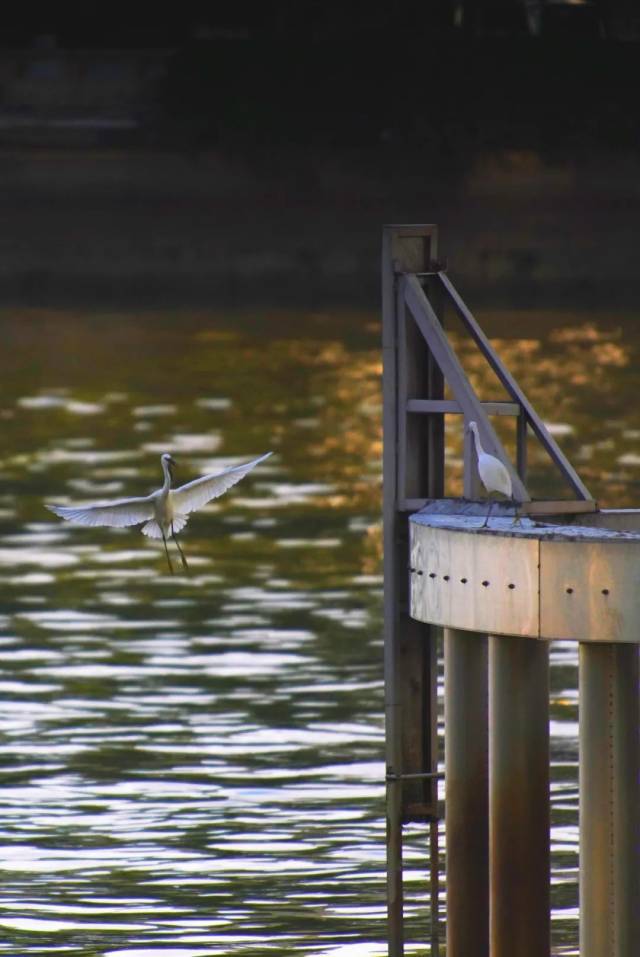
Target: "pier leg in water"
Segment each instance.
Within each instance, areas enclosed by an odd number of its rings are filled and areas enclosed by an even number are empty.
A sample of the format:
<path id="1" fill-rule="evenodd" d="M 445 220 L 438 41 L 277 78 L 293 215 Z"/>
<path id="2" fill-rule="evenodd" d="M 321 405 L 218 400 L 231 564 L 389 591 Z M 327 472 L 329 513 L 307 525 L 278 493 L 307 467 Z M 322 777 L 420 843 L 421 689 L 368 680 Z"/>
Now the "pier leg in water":
<path id="1" fill-rule="evenodd" d="M 444 629 L 445 659 L 445 733 L 446 789 L 447 957 L 489 957 L 489 837 L 488 790 L 488 640 L 486 635 L 453 629 Z"/>
<path id="2" fill-rule="evenodd" d="M 640 951 L 640 651 L 637 644 L 581 642 L 579 663 L 580 817 L 580 951 L 582 957 L 636 957 Z"/>
<path id="3" fill-rule="evenodd" d="M 525 637 L 491 637 L 489 641 L 490 835 L 490 933 L 492 957 L 548 957 L 550 950 L 549 687 L 548 643 Z"/>
<path id="4" fill-rule="evenodd" d="M 403 895 L 403 875 L 401 789 L 402 785 L 399 779 L 387 781 L 387 871 L 388 931 L 389 957 L 404 957 Z"/>

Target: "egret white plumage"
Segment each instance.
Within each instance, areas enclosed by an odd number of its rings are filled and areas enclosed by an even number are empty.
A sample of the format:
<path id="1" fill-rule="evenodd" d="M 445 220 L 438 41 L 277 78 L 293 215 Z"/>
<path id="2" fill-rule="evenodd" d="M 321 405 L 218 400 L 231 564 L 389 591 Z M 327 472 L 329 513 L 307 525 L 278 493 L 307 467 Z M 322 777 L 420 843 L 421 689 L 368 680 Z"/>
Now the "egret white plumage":
<path id="1" fill-rule="evenodd" d="M 495 456 L 486 452 L 482 446 L 476 422 L 470 421 L 468 427 L 474 436 L 479 476 L 485 488 L 489 494 L 490 504 L 482 528 L 487 525 L 494 502 L 491 493 L 500 492 L 511 499 L 513 494 L 511 477 L 503 462 Z"/>
<path id="2" fill-rule="evenodd" d="M 125 527 L 145 523 L 140 531 L 150 538 L 162 538 L 170 571 L 174 573 L 167 545 L 167 537 L 172 537 L 178 549 L 184 568 L 188 568 L 187 562 L 176 535 L 186 524 L 191 513 L 221 495 L 273 453 L 269 452 L 249 462 L 220 472 L 202 476 L 175 489 L 171 488 L 175 460 L 168 452 L 160 456 L 164 479 L 162 487 L 147 496 L 109 501 L 103 503 L 72 506 L 46 505 L 48 509 L 63 519 L 84 526 L 98 526 Z"/>

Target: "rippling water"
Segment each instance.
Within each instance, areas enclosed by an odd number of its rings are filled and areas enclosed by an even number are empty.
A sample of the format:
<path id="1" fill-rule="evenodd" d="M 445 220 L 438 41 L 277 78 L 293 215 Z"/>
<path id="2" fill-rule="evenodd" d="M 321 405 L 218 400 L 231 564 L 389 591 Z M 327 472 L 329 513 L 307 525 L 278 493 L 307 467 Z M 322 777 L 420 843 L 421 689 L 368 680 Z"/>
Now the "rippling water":
<path id="1" fill-rule="evenodd" d="M 121 957 L 206 957 L 218 954 L 307 954 L 372 957 L 386 952 L 384 909 L 383 699 L 381 654 L 379 333 L 376 316 L 351 313 L 95 313 L 5 311 L 1 314 L 0 601 L 0 832 L 0 953 L 26 955 L 67 953 Z M 595 493 L 609 505 L 637 501 L 640 454 L 634 317 L 496 315 L 485 326 Z M 231 492 L 191 519 L 182 540 L 192 568 L 191 577 L 168 576 L 161 546 L 132 530 L 84 529 L 62 524 L 42 504 L 143 494 L 160 484 L 159 453 L 171 450 L 179 461 L 182 481 L 271 450 L 277 453 Z M 554 939 L 569 953 L 577 935 L 577 708 L 575 647 L 559 643 L 552 648 Z M 418 828 L 409 835 L 407 884 L 410 952 L 423 952 L 427 935 L 425 836 Z M 491 383 L 461 345 L 470 372 L 491 393 Z M 534 456 L 534 477 L 543 492 L 552 487 L 547 472 Z M 457 481 L 458 432 L 450 434 L 453 492 Z"/>

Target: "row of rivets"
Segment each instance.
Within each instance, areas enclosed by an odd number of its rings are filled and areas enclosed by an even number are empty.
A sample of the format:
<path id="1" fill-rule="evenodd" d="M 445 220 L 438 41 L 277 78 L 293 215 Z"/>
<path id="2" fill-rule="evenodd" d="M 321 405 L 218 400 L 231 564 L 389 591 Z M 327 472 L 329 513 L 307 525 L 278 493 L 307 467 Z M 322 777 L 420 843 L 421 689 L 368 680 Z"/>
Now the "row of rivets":
<path id="1" fill-rule="evenodd" d="M 421 576 L 425 573 L 424 572 L 415 568 L 410 568 L 411 573 Z M 601 594 L 605 596 L 609 595 L 610 591 L 608 588 L 601 589 Z M 574 591 L 573 587 L 566 587 L 566 593 L 570 596 Z M 431 579 L 437 579 L 437 574 L 433 572 L 427 573 Z M 507 587 L 511 590 L 515 589 L 516 585 L 513 583 L 508 583 Z M 464 577 L 460 579 L 460 583 L 464 584 L 468 584 L 468 579 Z M 482 582 L 483 587 L 489 587 L 490 583 L 487 579 Z M 443 579 L 447 583 L 450 579 L 450 575 L 442 575 Z"/>
<path id="2" fill-rule="evenodd" d="M 412 567 L 410 570 L 411 574 L 416 574 L 420 576 L 424 575 L 423 571 Z M 437 573 L 431 572 L 427 574 L 430 579 L 437 579 Z M 483 587 L 489 587 L 491 583 L 487 579 L 482 582 Z M 515 583 L 508 583 L 507 587 L 512 590 L 516 588 Z M 468 579 L 464 577 L 460 579 L 460 583 L 464 584 L 468 584 Z M 450 575 L 443 575 L 442 577 L 445 582 L 450 581 Z M 572 588 L 567 590 L 571 592 Z M 609 593 L 605 591 L 604 593 Z"/>

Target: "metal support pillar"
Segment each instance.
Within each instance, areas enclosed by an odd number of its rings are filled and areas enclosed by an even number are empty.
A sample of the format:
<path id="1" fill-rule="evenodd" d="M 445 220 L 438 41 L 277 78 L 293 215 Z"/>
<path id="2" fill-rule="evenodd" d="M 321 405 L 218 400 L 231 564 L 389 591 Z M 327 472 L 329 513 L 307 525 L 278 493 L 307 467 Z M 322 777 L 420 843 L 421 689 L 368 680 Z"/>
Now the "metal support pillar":
<path id="1" fill-rule="evenodd" d="M 399 541 L 402 519 L 397 510 L 397 323 L 395 313 L 395 281 L 393 271 L 393 234 L 387 230 L 383 236 L 383 374 L 384 488 L 384 579 L 385 693 L 387 776 L 386 798 L 387 830 L 387 912 L 389 957 L 402 957 L 404 945 L 403 917 L 402 802 L 402 782 L 400 776 L 402 758 L 399 642 L 403 555 Z"/>
<path id="2" fill-rule="evenodd" d="M 490 770 L 490 923 L 491 957 L 548 957 L 550 950 L 549 713 L 548 644 L 528 638 L 490 636 L 489 643 L 490 704 L 489 735 Z"/>
<path id="3" fill-rule="evenodd" d="M 436 252 L 437 232 L 433 226 L 386 226 L 383 236 L 383 308 L 384 544 L 386 737 L 387 747 L 387 853 L 388 937 L 390 957 L 402 957 L 404 950 L 403 904 L 403 825 L 409 822 L 427 822 L 431 828 L 432 874 L 431 889 L 433 954 L 437 949 L 438 886 L 437 875 L 437 682 L 436 629 L 411 619 L 409 612 L 409 496 L 436 497 L 442 495 L 444 452 L 443 428 L 436 428 L 422 417 L 408 417 L 407 402 L 411 396 L 441 399 L 444 388 L 441 375 L 433 362 L 425 342 L 405 320 L 404 304 L 397 300 L 397 275 L 404 271 L 424 273 Z"/>
<path id="4" fill-rule="evenodd" d="M 580 957 L 636 957 L 640 952 L 640 687 L 639 646 L 635 644 L 589 643 L 580 644 Z"/>
<path id="5" fill-rule="evenodd" d="M 488 798 L 488 643 L 486 635 L 445 628 L 445 725 L 447 873 L 447 957 L 489 957 L 489 827 Z"/>

